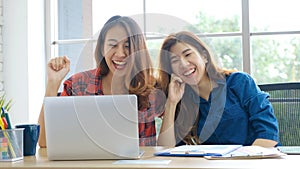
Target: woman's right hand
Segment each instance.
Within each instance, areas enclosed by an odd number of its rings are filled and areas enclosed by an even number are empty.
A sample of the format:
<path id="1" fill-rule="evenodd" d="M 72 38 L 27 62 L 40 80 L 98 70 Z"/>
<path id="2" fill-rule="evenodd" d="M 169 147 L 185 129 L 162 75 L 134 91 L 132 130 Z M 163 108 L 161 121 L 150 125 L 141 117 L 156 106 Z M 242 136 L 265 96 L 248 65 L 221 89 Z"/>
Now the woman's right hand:
<path id="1" fill-rule="evenodd" d="M 181 99 L 184 93 L 185 84 L 180 77 L 176 76 L 175 74 L 171 74 L 171 78 L 170 83 L 168 89 L 168 97 L 169 101 L 173 102 L 171 103 L 175 103 L 177 104 Z"/>
<path id="2" fill-rule="evenodd" d="M 70 69 L 70 61 L 67 56 L 59 56 L 61 57 L 56 57 L 51 59 L 48 63 L 47 66 L 47 71 L 48 83 L 50 82 L 58 83 L 60 84 L 61 82 L 65 77 L 69 71 Z"/>

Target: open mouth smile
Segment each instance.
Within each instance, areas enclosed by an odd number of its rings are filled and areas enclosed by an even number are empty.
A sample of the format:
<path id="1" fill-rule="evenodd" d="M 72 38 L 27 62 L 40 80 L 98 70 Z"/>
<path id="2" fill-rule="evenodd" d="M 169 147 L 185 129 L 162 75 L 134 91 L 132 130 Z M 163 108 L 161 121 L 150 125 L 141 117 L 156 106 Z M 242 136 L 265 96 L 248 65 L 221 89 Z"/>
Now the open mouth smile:
<path id="1" fill-rule="evenodd" d="M 194 67 L 193 69 L 191 69 L 183 73 L 184 76 L 189 76 L 193 74 L 196 70 Z"/>
<path id="2" fill-rule="evenodd" d="M 116 69 L 124 69 L 127 63 L 128 62 L 122 61 L 118 61 L 114 60 L 112 61 Z"/>

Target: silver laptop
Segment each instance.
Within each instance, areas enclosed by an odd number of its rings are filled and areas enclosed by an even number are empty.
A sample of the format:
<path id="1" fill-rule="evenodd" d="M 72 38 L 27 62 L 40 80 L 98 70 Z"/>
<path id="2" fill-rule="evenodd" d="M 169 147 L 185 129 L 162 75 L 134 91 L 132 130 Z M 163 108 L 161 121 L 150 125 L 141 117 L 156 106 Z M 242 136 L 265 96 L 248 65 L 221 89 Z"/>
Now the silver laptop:
<path id="1" fill-rule="evenodd" d="M 277 149 L 284 153 L 288 154 L 289 155 L 300 155 L 300 146 L 278 146 Z"/>
<path id="2" fill-rule="evenodd" d="M 101 96 L 77 96 L 55 97 L 45 97 L 44 102 L 45 124 L 47 144 L 48 160 L 80 160 L 103 159 L 135 159 L 140 157 L 138 130 L 138 121 L 137 98 L 135 95 L 103 95 Z"/>

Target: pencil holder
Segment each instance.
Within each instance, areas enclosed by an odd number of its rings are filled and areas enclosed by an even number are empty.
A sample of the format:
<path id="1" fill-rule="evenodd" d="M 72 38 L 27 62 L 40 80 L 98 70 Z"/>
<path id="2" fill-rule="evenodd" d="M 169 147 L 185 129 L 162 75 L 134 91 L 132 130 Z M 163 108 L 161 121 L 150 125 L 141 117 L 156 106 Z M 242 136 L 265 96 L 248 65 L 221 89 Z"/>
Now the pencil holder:
<path id="1" fill-rule="evenodd" d="M 15 161 L 23 159 L 23 128 L 15 128 L 17 129 L 12 129 L 0 130 L 0 162 L 5 161 Z"/>

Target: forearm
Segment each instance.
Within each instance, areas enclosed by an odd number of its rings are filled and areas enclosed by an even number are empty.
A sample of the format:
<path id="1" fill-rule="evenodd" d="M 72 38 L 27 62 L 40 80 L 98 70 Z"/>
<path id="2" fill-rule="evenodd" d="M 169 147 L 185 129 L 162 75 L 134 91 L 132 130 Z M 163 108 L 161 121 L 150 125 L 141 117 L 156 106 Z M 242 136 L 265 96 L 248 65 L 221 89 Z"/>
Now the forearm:
<path id="1" fill-rule="evenodd" d="M 38 142 L 39 146 L 42 148 L 46 147 L 46 139 L 45 130 L 44 115 L 44 105 L 42 105 L 41 111 L 38 119 L 38 123 L 40 126 L 40 132 Z"/>
<path id="2" fill-rule="evenodd" d="M 266 101 L 264 97 L 261 97 L 261 99 L 255 99 L 261 101 L 261 102 L 260 106 L 259 103 L 254 104 L 253 103 L 251 107 L 260 107 L 255 109 L 254 108 L 250 110 L 255 110 L 256 113 L 252 115 L 252 119 L 253 119 L 252 125 L 254 126 L 256 133 L 256 138 L 257 138 L 253 143 L 253 145 L 257 145 L 265 147 L 273 147 L 277 145 L 278 143 L 279 137 L 278 124 L 275 116 L 273 112 L 272 107 L 270 103 Z"/>
<path id="3" fill-rule="evenodd" d="M 57 96 L 57 93 L 61 84 L 61 80 L 48 80 L 45 93 L 45 96 Z"/>
<path id="4" fill-rule="evenodd" d="M 46 147 L 46 135 L 45 130 L 44 113 L 44 105 L 42 105 L 42 106 L 38 120 L 38 124 L 40 125 L 40 133 L 38 142 L 39 146 L 43 148 Z M 46 89 L 45 96 L 56 96 L 59 88 L 59 86 L 58 82 L 48 82 Z"/>
<path id="5" fill-rule="evenodd" d="M 174 121 L 176 106 L 176 104 L 172 103 L 171 104 L 169 100 L 168 99 L 165 106 L 165 110 L 159 136 L 158 139 L 158 145 L 165 146 L 175 146 L 176 144 L 175 134 L 174 127 Z"/>

